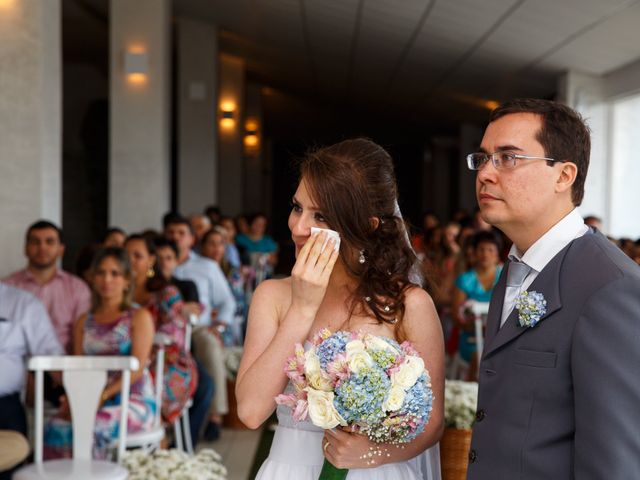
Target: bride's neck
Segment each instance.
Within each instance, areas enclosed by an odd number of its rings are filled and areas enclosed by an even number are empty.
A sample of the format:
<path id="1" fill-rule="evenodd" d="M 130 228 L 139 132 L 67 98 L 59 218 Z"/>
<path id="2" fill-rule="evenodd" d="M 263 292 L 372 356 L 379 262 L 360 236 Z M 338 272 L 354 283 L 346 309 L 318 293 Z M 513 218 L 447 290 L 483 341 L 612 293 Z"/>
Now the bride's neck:
<path id="1" fill-rule="evenodd" d="M 332 295 L 341 295 L 348 294 L 354 291 L 357 286 L 357 282 L 356 278 L 349 274 L 345 267 L 343 262 L 339 259 L 334 266 L 334 268 L 330 277 L 327 289 L 327 294 Z"/>

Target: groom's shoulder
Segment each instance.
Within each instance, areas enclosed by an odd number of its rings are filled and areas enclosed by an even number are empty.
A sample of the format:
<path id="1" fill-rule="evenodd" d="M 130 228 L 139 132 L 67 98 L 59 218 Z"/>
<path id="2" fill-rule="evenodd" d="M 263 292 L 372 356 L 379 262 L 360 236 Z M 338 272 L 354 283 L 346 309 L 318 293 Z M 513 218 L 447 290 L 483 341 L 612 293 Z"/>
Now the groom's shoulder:
<path id="1" fill-rule="evenodd" d="M 582 237 L 575 240 L 568 253 L 567 262 L 574 265 L 578 264 L 595 272 L 600 276 L 609 276 L 620 277 L 629 275 L 633 277 L 640 275 L 640 267 L 631 259 L 616 245 L 601 233 L 596 231 L 589 231 Z"/>

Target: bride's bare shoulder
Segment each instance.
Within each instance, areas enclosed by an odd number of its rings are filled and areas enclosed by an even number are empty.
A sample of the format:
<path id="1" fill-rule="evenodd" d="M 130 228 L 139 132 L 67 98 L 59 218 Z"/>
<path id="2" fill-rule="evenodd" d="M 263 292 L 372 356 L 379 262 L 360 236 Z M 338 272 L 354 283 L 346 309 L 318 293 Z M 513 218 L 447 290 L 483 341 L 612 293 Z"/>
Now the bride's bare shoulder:
<path id="1" fill-rule="evenodd" d="M 417 322 L 422 323 L 426 321 L 439 321 L 438 315 L 433 301 L 430 295 L 422 288 L 415 286 L 408 289 L 405 293 L 405 320 L 411 323 Z"/>
<path id="2" fill-rule="evenodd" d="M 286 278 L 266 280 L 260 283 L 256 289 L 252 298 L 252 304 L 255 302 L 264 303 L 278 306 L 290 302 L 291 296 L 291 277 L 286 277 Z"/>

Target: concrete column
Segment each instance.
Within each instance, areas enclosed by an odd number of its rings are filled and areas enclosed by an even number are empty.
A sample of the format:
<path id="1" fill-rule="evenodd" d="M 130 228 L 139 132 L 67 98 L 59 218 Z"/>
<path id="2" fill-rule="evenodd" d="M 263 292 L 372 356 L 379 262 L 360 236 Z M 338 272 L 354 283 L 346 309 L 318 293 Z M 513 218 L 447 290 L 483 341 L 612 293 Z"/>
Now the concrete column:
<path id="1" fill-rule="evenodd" d="M 243 135 L 244 168 L 243 207 L 246 213 L 262 211 L 269 215 L 271 214 L 271 200 L 268 187 L 271 183 L 270 171 L 265 164 L 265 157 L 263 153 L 263 127 L 261 97 L 261 87 L 256 84 L 248 84 L 246 90 L 245 121 Z"/>
<path id="2" fill-rule="evenodd" d="M 170 72 L 170 0 L 111 0 L 110 7 L 110 73 L 110 152 L 109 223 L 122 228 L 129 232 L 161 227 L 161 216 L 169 210 L 170 202 L 169 102 Z M 125 71 L 126 61 L 130 72 Z"/>
<path id="3" fill-rule="evenodd" d="M 219 95 L 218 102 L 219 122 L 219 160 L 218 179 L 219 205 L 224 214 L 233 215 L 243 213 L 243 196 L 244 178 L 242 136 L 244 124 L 244 87 L 245 79 L 244 72 L 245 68 L 243 59 L 223 54 L 219 58 Z M 225 114 L 229 118 L 222 118 Z"/>
<path id="4" fill-rule="evenodd" d="M 216 28 L 209 24 L 187 19 L 179 19 L 177 23 L 177 43 L 178 57 L 177 61 L 178 95 L 178 210 L 186 214 L 201 212 L 206 205 L 218 203 L 217 118 L 217 84 L 218 52 Z"/>
<path id="5" fill-rule="evenodd" d="M 3 223 L 0 239 L 0 277 L 24 265 L 23 249 L 26 226 L 43 217 L 57 224 L 61 223 L 61 23 L 59 0 L 5 0 L 0 3 L 0 108 L 0 217 Z"/>

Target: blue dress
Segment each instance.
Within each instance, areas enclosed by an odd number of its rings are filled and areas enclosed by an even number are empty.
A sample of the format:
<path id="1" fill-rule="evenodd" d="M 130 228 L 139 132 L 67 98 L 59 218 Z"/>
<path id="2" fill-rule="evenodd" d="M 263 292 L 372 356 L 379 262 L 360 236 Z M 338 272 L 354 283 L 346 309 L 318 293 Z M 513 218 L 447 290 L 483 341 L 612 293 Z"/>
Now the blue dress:
<path id="1" fill-rule="evenodd" d="M 468 299 L 474 300 L 480 302 L 490 302 L 493 290 L 497 283 L 501 274 L 502 266 L 497 266 L 494 282 L 492 286 L 489 290 L 485 290 L 478 278 L 476 271 L 472 269 L 459 275 L 455 282 L 455 286 L 463 292 Z M 468 362 L 470 361 L 472 353 L 476 351 L 476 344 L 471 340 L 475 338 L 474 334 L 462 331 L 459 338 L 459 352 L 462 359 Z"/>

